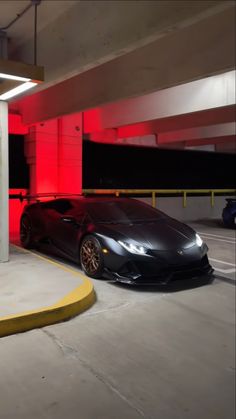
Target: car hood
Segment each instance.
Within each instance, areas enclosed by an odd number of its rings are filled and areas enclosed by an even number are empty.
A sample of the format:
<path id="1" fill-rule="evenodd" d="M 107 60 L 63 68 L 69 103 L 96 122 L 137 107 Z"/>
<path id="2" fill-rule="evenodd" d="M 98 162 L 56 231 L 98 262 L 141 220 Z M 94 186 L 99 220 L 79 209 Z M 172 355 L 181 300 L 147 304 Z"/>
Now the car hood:
<path id="1" fill-rule="evenodd" d="M 128 242 L 134 242 L 153 250 L 169 250 L 177 248 L 187 248 L 195 244 L 195 232 L 190 227 L 175 220 L 169 219 L 162 219 L 152 222 L 133 223 L 127 224 L 120 223 L 114 224 L 100 224 L 98 233 L 99 233 L 112 238 L 116 240 L 120 240 Z"/>

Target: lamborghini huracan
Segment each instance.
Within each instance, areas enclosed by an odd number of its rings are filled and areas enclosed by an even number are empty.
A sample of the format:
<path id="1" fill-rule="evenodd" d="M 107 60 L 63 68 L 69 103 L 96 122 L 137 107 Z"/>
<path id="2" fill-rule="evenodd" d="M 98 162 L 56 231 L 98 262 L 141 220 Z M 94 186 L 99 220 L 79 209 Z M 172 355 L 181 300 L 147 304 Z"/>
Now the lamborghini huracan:
<path id="1" fill-rule="evenodd" d="M 43 202 L 37 202 L 26 206 L 21 217 L 20 226 L 20 237 L 22 245 L 26 248 L 36 247 L 69 259 L 80 264 L 86 275 L 95 278 L 105 277 L 129 284 L 166 284 L 174 280 L 192 278 L 203 276 L 211 276 L 213 269 L 209 263 L 207 254 L 208 248 L 199 235 L 190 227 L 168 216 L 162 212 L 140 201 L 131 198 L 73 197 L 66 197 Z"/>

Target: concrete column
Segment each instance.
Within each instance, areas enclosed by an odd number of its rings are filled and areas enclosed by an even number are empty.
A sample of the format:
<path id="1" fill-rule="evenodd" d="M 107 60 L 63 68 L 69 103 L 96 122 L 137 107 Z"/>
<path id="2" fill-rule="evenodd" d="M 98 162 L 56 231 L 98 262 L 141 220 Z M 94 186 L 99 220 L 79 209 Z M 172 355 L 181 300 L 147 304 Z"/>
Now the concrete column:
<path id="1" fill-rule="evenodd" d="M 25 153 L 30 169 L 30 194 L 49 193 L 53 193 L 58 191 L 58 123 L 56 119 L 43 123 L 37 124 L 31 127 L 29 133 L 26 137 L 25 142 Z"/>
<path id="2" fill-rule="evenodd" d="M 37 124 L 31 127 L 29 133 L 26 137 L 25 142 L 25 153 L 30 169 L 30 194 L 57 193 L 81 193 L 82 187 L 82 114 L 78 113 L 51 120 L 46 122 Z"/>
<path id="3" fill-rule="evenodd" d="M 9 179 L 8 156 L 8 105 L 6 102 L 0 101 L 0 262 L 7 262 L 9 259 L 9 227 L 8 202 Z"/>
<path id="4" fill-rule="evenodd" d="M 69 193 L 80 194 L 82 190 L 82 116 L 82 112 L 70 115 L 64 116 L 58 120 L 59 135 L 58 140 L 58 146 L 59 154 L 58 152 L 59 178 L 59 186 L 58 191 L 62 193 Z"/>

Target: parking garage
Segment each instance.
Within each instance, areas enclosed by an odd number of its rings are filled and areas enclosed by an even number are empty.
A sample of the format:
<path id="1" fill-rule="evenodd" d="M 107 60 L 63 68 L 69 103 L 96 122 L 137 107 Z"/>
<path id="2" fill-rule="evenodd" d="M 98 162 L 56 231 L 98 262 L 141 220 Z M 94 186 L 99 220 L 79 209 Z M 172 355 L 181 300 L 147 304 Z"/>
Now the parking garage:
<path id="1" fill-rule="evenodd" d="M 0 359 L 1 373 L 0 418 L 120 418 L 150 418 L 175 419 L 180 418 L 233 419 L 235 415 L 235 210 L 230 208 L 235 204 L 235 3 L 231 1 L 39 1 L 0 1 L 0 335 Z M 181 237 L 192 236 L 214 271 L 210 276 L 181 269 L 167 280 L 129 284 L 131 276 L 136 280 L 137 272 L 126 268 L 109 277 L 106 270 L 100 275 L 87 275 L 83 256 L 94 237 L 100 241 L 103 264 L 117 247 L 119 255 L 129 254 L 129 263 L 151 255 L 153 235 L 165 245 L 176 240 L 176 228 Z M 162 215 L 159 231 L 154 224 L 131 220 L 117 239 L 118 218 L 108 218 L 106 228 L 97 232 L 90 224 L 78 248 L 78 261 L 64 251 L 82 225 L 75 217 L 74 208 L 60 212 L 59 222 L 64 224 L 55 228 L 57 236 L 51 236 L 55 206 L 70 202 L 96 202 L 97 207 L 103 202 L 137 202 L 149 211 L 160 210 Z M 41 234 L 45 225 L 33 214 L 29 229 L 25 221 L 31 214 L 27 208 L 32 204 L 47 216 L 47 234 Z M 168 269 L 176 266 L 175 257 L 185 257 L 190 247 L 187 243 L 168 256 Z M 141 228 L 148 238 L 144 244 L 136 240 Z M 221 217 L 228 202 L 230 220 Z M 34 246 L 27 235 L 32 231 L 34 216 Z M 13 90 L 26 84 L 27 92 Z M 129 281 L 118 281 L 126 275 Z M 144 269 L 152 269 L 149 261 Z M 112 234 L 112 248 L 108 244 Z M 159 249 L 164 256 L 165 247 Z"/>

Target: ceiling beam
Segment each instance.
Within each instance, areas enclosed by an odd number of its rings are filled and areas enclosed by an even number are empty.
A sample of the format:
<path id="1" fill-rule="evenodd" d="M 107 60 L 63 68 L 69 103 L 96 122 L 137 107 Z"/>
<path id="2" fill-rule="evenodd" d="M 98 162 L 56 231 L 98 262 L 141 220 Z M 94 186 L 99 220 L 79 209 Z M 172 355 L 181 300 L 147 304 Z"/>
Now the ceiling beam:
<path id="1" fill-rule="evenodd" d="M 172 131 L 158 134 L 158 144 L 162 144 L 169 143 L 187 141 L 192 141 L 194 142 L 203 139 L 205 143 L 209 139 L 215 139 L 225 137 L 223 138 L 230 137 L 234 137 L 236 133 L 235 130 L 235 122 L 230 122 L 232 123 L 219 124 L 211 126 L 203 127 L 198 127 L 176 131 Z"/>
<path id="2" fill-rule="evenodd" d="M 18 102 L 15 106 L 22 114 L 24 122 L 29 124 L 99 106 L 126 98 L 143 95 L 149 92 L 167 88 L 233 69 L 235 64 L 235 58 L 233 53 L 235 45 L 235 21 L 231 10 L 229 9 L 199 21 L 188 27 L 183 28 L 143 47 L 53 86 L 46 90 L 35 94 Z M 186 99 L 191 101 L 191 91 Z M 214 90 L 208 98 L 208 104 L 211 96 L 215 94 Z M 205 92 L 197 92 L 200 99 L 200 94 Z"/>

